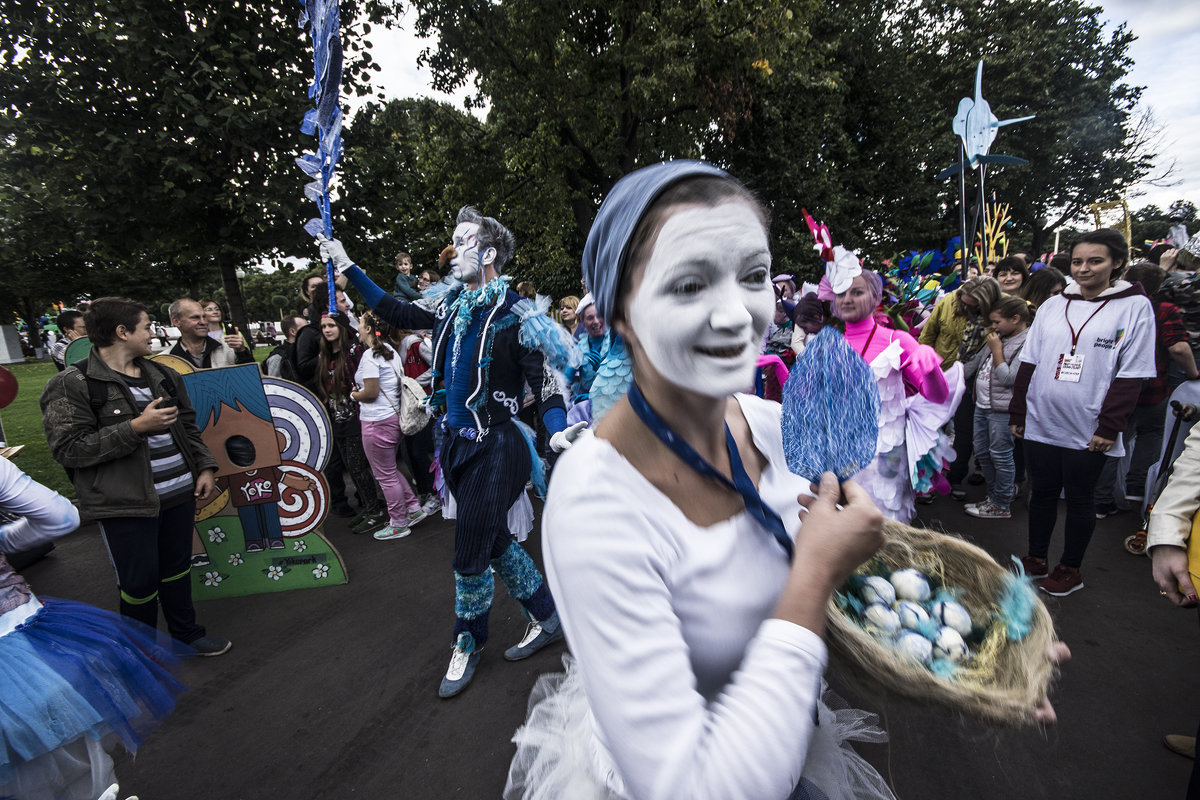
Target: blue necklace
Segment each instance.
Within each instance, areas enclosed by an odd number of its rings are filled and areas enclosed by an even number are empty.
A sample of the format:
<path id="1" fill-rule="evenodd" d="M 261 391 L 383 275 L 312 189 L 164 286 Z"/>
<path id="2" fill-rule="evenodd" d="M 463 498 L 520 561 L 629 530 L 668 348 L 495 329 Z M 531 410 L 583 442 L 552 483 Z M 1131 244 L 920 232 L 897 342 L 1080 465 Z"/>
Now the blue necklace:
<path id="1" fill-rule="evenodd" d="M 737 492 L 743 499 L 748 513 L 764 528 L 774 536 L 791 561 L 794 554 L 793 541 L 787 533 L 780 516 L 766 504 L 747 473 L 728 425 L 724 425 L 726 441 L 731 463 L 732 481 L 721 473 L 672 430 L 669 426 L 648 404 L 637 385 L 634 381 L 627 392 L 633 410 L 647 427 L 676 455 L 701 476 L 712 479 Z"/>

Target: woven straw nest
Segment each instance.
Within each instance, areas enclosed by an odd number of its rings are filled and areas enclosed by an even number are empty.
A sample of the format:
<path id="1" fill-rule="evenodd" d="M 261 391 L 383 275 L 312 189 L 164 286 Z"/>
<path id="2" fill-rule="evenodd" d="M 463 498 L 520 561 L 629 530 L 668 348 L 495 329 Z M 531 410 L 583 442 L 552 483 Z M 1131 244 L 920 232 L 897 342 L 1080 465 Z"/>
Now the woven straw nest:
<path id="1" fill-rule="evenodd" d="M 1055 637 L 1052 620 L 1042 601 L 1035 599 L 1031 631 L 1019 641 L 1010 641 L 1003 625 L 992 621 L 972 660 L 963 663 L 953 679 L 938 678 L 926 667 L 905 659 L 892 648 L 870 636 L 831 599 L 828 616 L 830 647 L 850 669 L 854 678 L 923 703 L 932 702 L 993 722 L 1014 725 L 1029 724 L 1033 711 L 1045 695 L 1056 670 L 1048 654 Z M 992 619 L 1008 572 L 985 551 L 957 537 L 885 521 L 886 542 L 878 554 L 890 570 L 908 567 L 917 568 L 943 585 L 964 590 L 960 601 L 976 621 Z"/>

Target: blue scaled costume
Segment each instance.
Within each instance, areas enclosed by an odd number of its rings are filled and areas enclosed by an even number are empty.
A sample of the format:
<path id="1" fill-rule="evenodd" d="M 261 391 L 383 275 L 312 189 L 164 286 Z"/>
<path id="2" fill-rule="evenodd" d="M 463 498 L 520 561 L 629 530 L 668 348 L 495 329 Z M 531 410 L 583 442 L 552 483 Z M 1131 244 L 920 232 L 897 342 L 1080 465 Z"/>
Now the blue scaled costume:
<path id="1" fill-rule="evenodd" d="M 412 303 L 392 297 L 371 281 L 356 265 L 342 271 L 376 314 L 389 325 L 406 329 L 433 329 L 433 371 L 435 392 L 429 402 L 436 411 L 445 411 L 437 423 L 440 467 L 457 507 L 453 566 L 456 586 L 454 639 L 459 645 L 467 635 L 467 652 L 477 652 L 488 639 L 488 617 L 494 594 L 493 570 L 534 621 L 557 620 L 554 602 L 538 568 L 509 533 L 508 510 L 520 499 L 531 476 L 544 493 L 544 470 L 533 447 L 529 429 L 516 420 L 526 385 L 532 390 L 549 437 L 566 427 L 565 405 L 554 370 L 577 366 L 579 357 L 567 336 L 533 303 L 508 289 L 508 277 L 501 275 L 475 290 L 461 284 L 436 286 L 423 303 Z M 445 295 L 434 305 L 428 301 L 439 292 Z"/>

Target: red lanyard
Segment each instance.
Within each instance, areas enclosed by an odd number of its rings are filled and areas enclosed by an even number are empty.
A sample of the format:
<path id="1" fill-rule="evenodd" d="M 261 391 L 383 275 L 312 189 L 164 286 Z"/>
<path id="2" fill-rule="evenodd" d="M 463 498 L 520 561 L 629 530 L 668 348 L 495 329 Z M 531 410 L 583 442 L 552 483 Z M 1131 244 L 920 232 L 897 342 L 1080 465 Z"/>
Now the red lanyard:
<path id="1" fill-rule="evenodd" d="M 1106 299 L 1084 322 L 1081 326 L 1078 332 L 1076 332 L 1069 318 L 1069 310 L 1072 299 L 1067 299 L 1066 304 L 1066 309 L 1064 313 L 1067 323 L 1071 333 L 1071 356 L 1075 356 L 1078 341 L 1086 325 L 1111 301 Z"/>
<path id="2" fill-rule="evenodd" d="M 873 326 L 872 330 L 860 354 L 866 360 L 866 355 L 865 355 L 878 328 L 878 323 L 876 322 Z"/>

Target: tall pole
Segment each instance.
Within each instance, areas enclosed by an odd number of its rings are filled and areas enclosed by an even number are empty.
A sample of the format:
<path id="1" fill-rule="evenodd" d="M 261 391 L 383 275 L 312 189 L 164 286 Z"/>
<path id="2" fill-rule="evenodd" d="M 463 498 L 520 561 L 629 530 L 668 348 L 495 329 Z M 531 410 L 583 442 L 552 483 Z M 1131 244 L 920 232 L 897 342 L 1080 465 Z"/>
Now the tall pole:
<path id="1" fill-rule="evenodd" d="M 980 162 L 979 169 L 979 179 L 980 217 L 981 221 L 980 232 L 982 247 L 982 258 L 979 266 L 980 274 L 984 274 L 985 267 L 988 260 L 989 253 L 987 231 L 988 224 L 987 217 L 987 205 L 985 189 L 985 166 Z"/>
<path id="2" fill-rule="evenodd" d="M 959 143 L 959 157 L 960 161 L 959 180 L 960 239 L 961 253 L 962 253 L 960 267 L 961 279 L 964 283 L 967 279 L 969 259 L 968 253 L 966 196 L 965 179 L 965 172 L 968 166 L 966 159 L 965 146 L 960 138 Z"/>

